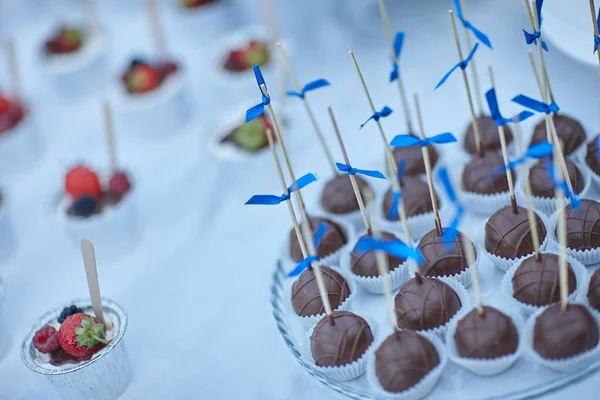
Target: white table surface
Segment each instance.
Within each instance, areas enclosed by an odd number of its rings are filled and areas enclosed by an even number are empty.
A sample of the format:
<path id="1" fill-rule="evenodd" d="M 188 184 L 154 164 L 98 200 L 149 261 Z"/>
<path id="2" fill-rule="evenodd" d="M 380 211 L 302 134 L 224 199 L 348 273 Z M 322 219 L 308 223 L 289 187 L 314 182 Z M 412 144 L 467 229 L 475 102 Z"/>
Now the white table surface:
<path id="1" fill-rule="evenodd" d="M 242 93 L 230 98 L 206 77 L 213 48 L 194 45 L 194 41 L 171 34 L 175 20 L 167 19 L 169 46 L 187 66 L 195 118 L 184 130 L 167 142 L 152 142 L 117 131 L 118 151 L 123 164 L 136 174 L 143 218 L 144 239 L 125 257 L 110 263 L 98 263 L 102 293 L 126 307 L 131 324 L 125 337 L 135 376 L 123 399 L 201 398 L 246 399 L 323 399 L 336 397 L 309 377 L 293 360 L 275 326 L 268 301 L 270 280 L 280 242 L 289 229 L 286 207 L 246 207 L 242 205 L 252 193 L 279 193 L 279 185 L 268 153 L 250 161 L 235 163 L 217 158 L 206 147 L 220 116 L 241 103 L 251 106 L 260 99 L 257 92 Z M 12 337 L 12 350 L 0 364 L 0 400 L 56 399 L 47 381 L 28 370 L 20 360 L 20 342 L 36 319 L 50 308 L 74 298 L 86 296 L 87 288 L 78 247 L 61 231 L 47 208 L 48 196 L 60 188 L 65 168 L 79 158 L 97 165 L 107 165 L 100 109 L 101 95 L 80 102 L 57 97 L 39 75 L 34 56 L 44 31 L 57 22 L 65 9 L 40 1 L 30 0 L 38 7 L 24 20 L 13 19 L 5 28 L 17 39 L 26 93 L 34 99 L 34 108 L 47 149 L 36 168 L 21 176 L 4 178 L 3 188 L 14 206 L 10 213 L 19 239 L 17 254 L 0 267 L 7 293 L 2 315 Z M 293 62 L 302 81 L 325 76 L 334 85 L 310 96 L 318 117 L 328 129 L 325 106 L 334 106 L 354 166 L 379 167 L 381 147 L 374 126 L 359 132 L 357 128 L 370 113 L 346 51 L 354 49 L 378 108 L 386 104 L 399 111 L 383 122 L 390 136 L 405 130 L 395 87 L 387 83 L 389 63 L 374 1 L 363 18 L 344 25 L 354 27 L 341 33 L 333 22 L 319 24 L 323 37 L 311 48 L 297 46 Z M 456 59 L 447 12 L 451 1 L 405 2 L 393 13 L 393 27 L 407 33 L 400 69 L 409 92 L 419 92 L 428 134 L 450 130 L 460 136 L 467 122 L 467 106 L 461 79 L 456 75 L 434 94 L 433 86 Z M 498 95 L 505 116 L 519 109 L 508 100 L 519 92 L 537 97 L 520 28 L 528 27 L 521 1 L 472 1 L 468 1 L 470 19 L 492 38 L 494 52 L 482 48 L 477 56 L 483 88 L 487 88 L 486 67 L 491 62 L 495 68 Z M 593 70 L 552 51 L 546 57 L 556 99 L 562 109 L 582 121 L 592 136 L 597 130 L 598 79 Z M 102 2 L 102 18 L 112 39 L 110 67 L 117 73 L 132 52 L 151 49 L 144 13 L 129 1 L 122 12 L 110 1 Z M 288 132 L 291 157 L 298 174 L 311 171 L 327 177 L 328 170 L 300 104 L 291 99 L 286 110 L 295 116 Z M 544 398 L 597 399 L 600 395 L 600 382 L 595 376 Z M 367 0 L 336 0 L 347 11 Z M 0 68 L 0 82 L 6 82 L 6 71 Z M 316 192 L 308 188 L 306 195 L 314 200 Z M 336 140 L 329 134 L 328 141 L 333 146 Z"/>

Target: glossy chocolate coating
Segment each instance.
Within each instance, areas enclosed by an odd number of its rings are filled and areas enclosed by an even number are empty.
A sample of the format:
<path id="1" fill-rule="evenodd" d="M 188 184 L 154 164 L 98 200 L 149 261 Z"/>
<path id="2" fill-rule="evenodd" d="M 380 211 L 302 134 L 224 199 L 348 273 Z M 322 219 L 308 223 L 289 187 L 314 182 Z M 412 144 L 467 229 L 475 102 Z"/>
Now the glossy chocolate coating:
<path id="1" fill-rule="evenodd" d="M 426 276 L 450 276 L 461 273 L 469 266 L 464 254 L 464 239 L 462 233 L 457 234 L 453 243 L 445 243 L 442 236 L 434 229 L 426 234 L 418 243 L 418 247 L 425 261 L 424 267 Z M 477 258 L 475 247 L 471 244 L 473 251 Z"/>
<path id="2" fill-rule="evenodd" d="M 345 214 L 359 210 L 359 206 L 352 185 L 349 175 L 345 173 L 337 175 L 326 183 L 321 196 L 321 205 L 326 211 L 335 214 Z M 366 205 L 373 199 L 373 191 L 362 177 L 355 175 L 357 185 L 362 196 L 363 201 Z"/>
<path id="3" fill-rule="evenodd" d="M 569 155 L 585 142 L 586 136 L 584 129 L 580 123 L 572 118 L 564 115 L 554 114 L 553 119 L 554 123 L 559 140 L 563 143 L 563 150 L 565 155 Z M 547 140 L 545 118 L 536 125 L 530 144 L 531 145 Z"/>
<path id="4" fill-rule="evenodd" d="M 333 253 L 338 250 L 347 243 L 347 238 L 342 227 L 329 219 L 317 217 L 309 217 L 309 222 L 311 227 L 312 235 L 314 236 L 318 229 L 321 222 L 325 222 L 327 226 L 324 234 L 320 241 L 316 250 L 319 258 L 323 258 Z M 299 244 L 295 230 L 292 228 L 289 234 L 290 254 L 293 260 L 297 262 L 301 261 L 303 258 L 302 252 Z"/>
<path id="5" fill-rule="evenodd" d="M 404 203 L 405 210 L 407 217 L 410 217 L 433 212 L 433 208 L 428 184 L 420 178 L 416 177 L 408 177 L 403 179 L 402 192 L 402 199 Z M 391 186 L 385 194 L 383 205 L 383 212 L 386 219 L 388 219 L 393 202 L 393 192 Z M 438 201 L 438 207 L 441 207 L 441 203 L 436 192 L 436 198 Z"/>
<path id="6" fill-rule="evenodd" d="M 467 358 L 488 359 L 496 358 L 512 354 L 516 352 L 519 341 L 519 337 L 517 329 L 512 319 L 495 308 L 488 306 L 483 306 L 484 312 L 481 316 L 475 308 L 467 314 L 458 322 L 454 338 L 457 350 L 461 357 Z"/>
<path id="7" fill-rule="evenodd" d="M 364 252 L 357 250 L 356 246 L 352 251 L 350 260 L 352 272 L 357 275 L 365 277 L 376 277 L 380 276 L 376 258 L 376 251 L 370 250 Z M 391 271 L 399 267 L 405 260 L 401 258 L 398 258 L 386 253 L 387 263 L 389 271 Z M 379 232 L 379 238 L 386 241 L 395 240 L 399 240 L 396 236 L 388 232 Z M 361 238 L 369 236 L 364 234 Z"/>
<path id="8" fill-rule="evenodd" d="M 600 247 L 600 203 L 590 199 L 581 199 L 579 208 L 574 210 L 569 203 L 559 214 L 558 218 L 563 218 L 562 213 L 567 212 L 567 247 L 577 250 L 581 250 L 592 249 Z M 558 225 L 554 233 L 558 236 Z"/>
<path id="9" fill-rule="evenodd" d="M 315 274 L 314 269 L 308 268 L 303 272 L 293 284 L 291 294 L 292 305 L 297 315 L 302 316 L 310 316 L 325 313 L 325 309 L 320 296 Z M 330 267 L 321 266 L 321 270 L 331 307 L 335 310 L 347 299 L 350 294 L 349 286 L 344 277 Z"/>
<path id="10" fill-rule="evenodd" d="M 316 365 L 321 367 L 346 365 L 360 358 L 366 351 L 373 342 L 373 334 L 368 324 L 362 317 L 347 311 L 334 311 L 331 316 L 327 316 L 323 318 L 318 322 L 313 331 L 310 338 L 311 353 Z"/>
<path id="11" fill-rule="evenodd" d="M 535 322 L 534 331 L 533 346 L 536 352 L 545 359 L 564 359 L 577 355 L 593 348 L 598 344 L 599 338 L 599 331 L 597 322 L 585 306 L 577 304 L 568 304 L 567 309 L 562 312 L 560 302 L 550 306 L 538 316 Z"/>
<path id="12" fill-rule="evenodd" d="M 401 392 L 414 386 L 441 362 L 436 348 L 429 340 L 415 332 L 407 330 L 402 331 L 396 331 L 384 340 L 375 352 L 375 373 L 382 387 L 389 392 Z"/>
<path id="13" fill-rule="evenodd" d="M 475 156 L 466 164 L 462 174 L 462 189 L 468 192 L 483 194 L 489 194 L 500 193 L 509 191 L 508 181 L 505 173 L 497 173 L 498 169 L 502 167 L 504 163 L 502 156 L 496 152 L 486 152 L 483 157 Z M 512 171 L 513 180 L 515 180 L 515 173 Z"/>
<path id="14" fill-rule="evenodd" d="M 497 125 L 493 119 L 489 116 L 481 116 L 476 119 L 478 124 L 481 142 L 482 147 L 484 151 L 493 151 L 498 152 L 501 148 L 501 143 Z M 471 124 L 470 122 L 463 138 L 464 146 L 468 153 L 472 154 L 476 154 L 476 148 L 474 131 L 472 122 Z M 511 143 L 513 139 L 513 134 L 507 124 L 504 128 L 505 137 L 507 145 Z"/>
<path id="15" fill-rule="evenodd" d="M 532 192 L 533 195 L 538 197 L 553 198 L 555 195 L 553 185 L 544 160 L 539 160 L 529 171 L 528 179 L 531 186 Z M 578 167 L 573 162 L 568 159 L 565 159 L 570 180 L 574 191 L 577 194 L 581 193 L 584 187 L 584 181 L 583 176 Z"/>
<path id="16" fill-rule="evenodd" d="M 549 305 L 560 301 L 559 274 L 559 259 L 557 255 L 548 253 L 540 253 L 541 261 L 537 261 L 534 255 L 524 260 L 515 272 L 512 280 L 513 294 L 514 298 L 523 303 L 538 306 Z M 577 285 L 575 274 L 569 263 L 567 261 L 568 284 L 569 294 L 573 293 Z"/>
<path id="17" fill-rule="evenodd" d="M 514 214 L 511 204 L 499 210 L 490 217 L 486 223 L 485 230 L 485 245 L 488 252 L 507 259 L 514 259 L 534 252 L 534 250 L 528 218 L 527 209 L 522 207 L 517 207 L 518 213 Z M 536 213 L 536 223 L 538 236 L 541 244 L 546 236 L 546 229 L 540 218 Z"/>
<path id="18" fill-rule="evenodd" d="M 591 307 L 599 311 L 600 311 L 600 269 L 597 269 L 591 276 L 588 288 L 587 297 L 589 303 Z"/>
<path id="19" fill-rule="evenodd" d="M 412 176 L 426 174 L 422 151 L 420 145 L 416 145 L 409 147 L 395 147 L 393 150 L 393 155 L 397 166 L 403 159 L 406 163 L 405 168 L 405 176 Z M 434 145 L 428 145 L 427 149 L 429 153 L 429 157 L 432 168 L 434 168 L 438 160 L 439 156 L 437 151 Z"/>
<path id="20" fill-rule="evenodd" d="M 600 175 L 600 159 L 598 151 L 599 151 L 598 146 L 598 142 L 600 135 L 597 135 L 594 139 L 587 144 L 586 151 L 586 163 L 595 174 Z"/>
<path id="21" fill-rule="evenodd" d="M 411 279 L 402 285 L 394 300 L 399 327 L 404 329 L 417 330 L 426 330 L 442 326 L 448 322 L 458 311 L 462 305 L 461 301 L 457 293 L 447 284 L 439 279 L 426 277 L 422 277 L 420 282 L 415 278 Z"/>

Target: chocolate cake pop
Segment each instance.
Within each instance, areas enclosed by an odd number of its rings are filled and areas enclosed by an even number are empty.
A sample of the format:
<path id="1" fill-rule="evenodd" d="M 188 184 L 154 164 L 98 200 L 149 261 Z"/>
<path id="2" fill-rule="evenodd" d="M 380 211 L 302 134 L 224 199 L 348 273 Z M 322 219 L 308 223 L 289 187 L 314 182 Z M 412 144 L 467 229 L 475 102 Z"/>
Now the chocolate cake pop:
<path id="1" fill-rule="evenodd" d="M 570 117 L 564 115 L 554 114 L 553 119 L 557 134 L 559 139 L 562 143 L 565 156 L 574 152 L 579 146 L 585 142 L 586 138 L 585 130 L 579 122 Z M 547 140 L 546 124 L 544 119 L 536 125 L 530 144 L 531 145 Z"/>
<path id="2" fill-rule="evenodd" d="M 380 276 L 376 259 L 376 252 L 372 250 L 362 251 L 357 250 L 356 247 L 352 250 L 350 261 L 351 269 L 354 274 L 364 277 L 376 277 Z M 405 260 L 386 253 L 388 270 L 392 271 L 399 267 Z M 395 240 L 399 240 L 396 236 L 388 232 L 378 232 L 379 238 L 388 241 Z M 360 238 L 366 237 L 370 235 L 364 235 Z"/>
<path id="3" fill-rule="evenodd" d="M 575 209 L 569 204 L 560 213 L 567 212 L 567 247 L 576 250 L 583 250 L 592 249 L 600 247 L 600 203 L 594 200 L 588 199 L 581 199 L 579 208 Z M 562 214 L 558 216 L 561 218 Z"/>
<path id="4" fill-rule="evenodd" d="M 329 219 L 318 217 L 309 217 L 309 221 L 313 237 L 322 221 L 326 223 L 326 229 L 324 234 L 317 247 L 317 251 L 319 258 L 325 257 L 335 252 L 347 243 L 347 238 L 342 227 Z M 289 232 L 290 252 L 292 259 L 297 262 L 301 261 L 303 258 L 302 252 L 294 228 Z"/>
<path id="5" fill-rule="evenodd" d="M 442 326 L 448 322 L 458 311 L 462 305 L 461 301 L 457 293 L 447 284 L 439 279 L 419 276 L 404 283 L 395 297 L 395 308 L 399 327 L 404 329 L 417 330 L 427 330 Z"/>
<path id="6" fill-rule="evenodd" d="M 529 171 L 529 175 L 528 177 L 533 196 L 548 198 L 553 198 L 555 194 L 553 184 L 550 178 L 545 160 L 538 160 Z M 568 159 L 564 159 L 566 164 L 569 177 L 574 191 L 577 194 L 581 193 L 584 187 L 584 181 L 583 176 L 578 167 L 573 162 Z"/>
<path id="7" fill-rule="evenodd" d="M 534 331 L 533 346 L 536 352 L 545 359 L 563 359 L 572 357 L 594 348 L 599 343 L 599 330 L 597 322 L 585 306 L 577 304 L 568 304 L 567 309 L 562 311 L 560 302 L 550 306 L 539 315 L 535 322 Z"/>
<path id="8" fill-rule="evenodd" d="M 292 305 L 297 315 L 303 317 L 324 314 L 325 310 L 319 291 L 314 270 L 310 266 L 302 273 L 294 283 L 292 287 L 291 297 Z M 330 267 L 321 266 L 321 270 L 328 296 L 332 309 L 336 309 L 349 297 L 350 293 L 349 286 L 344 277 Z"/>
<path id="9" fill-rule="evenodd" d="M 323 208 L 328 212 L 335 214 L 346 214 L 360 209 L 354 193 L 351 181 L 348 175 L 344 174 L 339 174 L 327 182 L 323 190 L 320 201 Z M 355 175 L 356 183 L 366 205 L 372 200 L 374 195 L 372 190 L 366 181 L 362 177 Z"/>
<path id="10" fill-rule="evenodd" d="M 586 156 L 585 160 L 587 165 L 589 166 L 592 171 L 598 175 L 600 175 L 600 159 L 598 151 L 599 151 L 598 145 L 598 141 L 600 137 L 598 134 L 594 139 L 587 144 L 586 151 Z"/>
<path id="11" fill-rule="evenodd" d="M 406 216 L 409 217 L 433 212 L 428 184 L 420 178 L 416 177 L 404 177 L 402 184 L 402 199 L 405 208 Z M 390 187 L 385 195 L 383 205 L 383 213 L 386 219 L 388 219 L 393 202 L 394 201 L 392 188 Z M 439 198 L 436 193 L 436 200 L 437 198 L 440 205 Z"/>
<path id="12" fill-rule="evenodd" d="M 501 144 L 496 123 L 490 116 L 481 116 L 477 118 L 479 130 L 482 150 L 485 152 L 498 152 L 501 148 Z M 470 123 L 465 133 L 463 141 L 464 142 L 464 146 L 468 153 L 472 154 L 476 154 L 477 150 L 476 147 L 474 131 L 472 122 Z M 513 135 L 509 127 L 505 125 L 504 130 L 507 145 L 511 143 L 513 139 Z"/>
<path id="13" fill-rule="evenodd" d="M 600 311 L 600 269 L 597 269 L 592 275 L 590 279 L 588 288 L 587 297 L 589 303 L 591 307 L 599 311 Z"/>
<path id="14" fill-rule="evenodd" d="M 486 223 L 485 230 L 485 242 L 486 250 L 490 253 L 506 259 L 512 259 L 521 257 L 534 252 L 534 250 L 528 218 L 527 209 L 522 207 L 517 206 L 517 213 L 513 213 L 513 207 L 510 205 L 499 210 L 490 217 Z M 542 221 L 539 216 L 535 213 L 538 236 L 542 242 L 546 236 L 546 229 Z"/>
<path id="15" fill-rule="evenodd" d="M 393 154 L 396 165 L 400 165 L 401 161 L 405 161 L 405 176 L 411 176 L 422 175 L 426 173 L 424 165 L 423 156 L 420 145 L 416 145 L 409 147 L 395 147 L 393 150 Z M 434 146 L 427 146 L 427 149 L 432 168 L 435 167 L 439 157 L 438 153 Z"/>
<path id="16" fill-rule="evenodd" d="M 442 236 L 434 229 L 421 238 L 418 244 L 418 248 L 425 260 L 425 276 L 451 276 L 460 273 L 465 270 L 468 266 L 465 256 L 463 235 L 459 232 L 452 243 L 445 243 Z M 476 252 L 474 246 L 472 251 Z"/>
<path id="17" fill-rule="evenodd" d="M 559 258 L 557 255 L 548 253 L 541 253 L 539 262 L 534 255 L 524 260 L 517 269 L 512 279 L 513 294 L 514 298 L 523 303 L 538 306 L 549 305 L 560 301 L 559 274 Z M 569 263 L 567 263 L 568 290 L 569 294 L 573 293 L 577 285 L 575 274 Z"/>
<path id="18" fill-rule="evenodd" d="M 310 338 L 310 344 L 311 352 L 316 365 L 322 367 L 330 367 L 346 365 L 355 361 L 362 357 L 373 341 L 373 334 L 368 324 L 362 317 L 347 311 L 334 311 L 331 316 L 326 316 L 320 320 L 314 328 Z"/>
<path id="19" fill-rule="evenodd" d="M 440 357 L 434 345 L 424 337 L 413 331 L 404 330 L 402 331 L 396 331 L 382 342 L 378 349 L 375 352 L 375 373 L 382 387 L 389 392 L 401 392 L 414 386 L 419 382 L 432 370 L 440 364 Z"/>
<path id="20" fill-rule="evenodd" d="M 462 174 L 462 189 L 467 192 L 482 194 L 491 194 L 507 192 L 509 191 L 508 181 L 505 173 L 497 173 L 498 170 L 504 166 L 504 161 L 500 153 L 487 151 L 483 157 L 475 156 L 466 164 Z M 516 175 L 512 171 L 513 181 Z"/>
<path id="21" fill-rule="evenodd" d="M 454 337 L 457 350 L 461 357 L 467 358 L 486 359 L 492 359 L 512 354 L 516 352 L 519 341 L 519 335 L 516 327 L 512 319 L 493 307 L 487 306 L 483 306 L 484 315 L 480 315 L 476 309 L 474 309 L 463 317 L 458 323 Z"/>

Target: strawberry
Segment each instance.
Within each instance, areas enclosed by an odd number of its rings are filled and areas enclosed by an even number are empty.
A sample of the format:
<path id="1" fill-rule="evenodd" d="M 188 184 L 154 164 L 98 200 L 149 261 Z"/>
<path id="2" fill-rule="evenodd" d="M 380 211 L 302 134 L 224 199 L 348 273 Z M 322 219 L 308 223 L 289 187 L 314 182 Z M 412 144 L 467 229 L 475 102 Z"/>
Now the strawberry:
<path id="1" fill-rule="evenodd" d="M 217 0 L 180 0 L 180 4 L 185 8 L 194 8 L 202 6 L 206 4 L 208 4 Z"/>
<path id="2" fill-rule="evenodd" d="M 105 328 L 103 324 L 99 323 L 95 317 L 82 313 L 77 313 L 67 318 L 60 327 L 58 334 L 59 343 L 65 352 L 74 357 L 82 357 L 90 355 L 96 352 L 104 344 L 108 343 L 105 333 Z"/>
<path id="3" fill-rule="evenodd" d="M 244 50 L 236 49 L 237 50 L 232 50 L 229 54 L 227 59 L 224 65 L 224 69 L 235 72 L 240 72 L 246 70 L 251 67 L 245 63 L 245 57 Z"/>
<path id="4" fill-rule="evenodd" d="M 245 51 L 244 62 L 250 69 L 253 65 L 257 64 L 261 66 L 265 65 L 269 60 L 269 53 L 266 44 L 262 42 L 255 41 L 251 41 L 248 45 Z"/>
<path id="5" fill-rule="evenodd" d="M 1 95 L 0 96 L 0 114 L 3 114 L 7 112 L 11 107 L 11 103 L 9 99 Z"/>
<path id="6" fill-rule="evenodd" d="M 47 52 L 55 54 L 61 54 L 75 52 L 83 45 L 83 38 L 84 34 L 82 29 L 65 25 L 58 30 L 57 34 L 48 40 L 45 44 L 45 48 Z"/>
<path id="7" fill-rule="evenodd" d="M 132 93 L 147 93 L 157 88 L 161 83 L 161 77 L 159 72 L 151 66 L 146 64 L 138 64 L 131 69 L 125 76 L 125 83 L 129 92 Z"/>
<path id="8" fill-rule="evenodd" d="M 82 165 L 78 165 L 68 171 L 65 178 L 65 192 L 75 199 L 85 195 L 93 197 L 97 199 L 101 197 L 102 193 L 99 177 L 94 171 L 89 168 Z"/>

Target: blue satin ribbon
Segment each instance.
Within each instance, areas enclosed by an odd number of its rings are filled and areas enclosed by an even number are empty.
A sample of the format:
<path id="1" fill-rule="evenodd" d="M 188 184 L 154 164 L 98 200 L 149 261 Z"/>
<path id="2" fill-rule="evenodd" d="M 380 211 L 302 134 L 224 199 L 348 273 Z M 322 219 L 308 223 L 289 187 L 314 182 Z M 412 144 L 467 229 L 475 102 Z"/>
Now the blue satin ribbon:
<path id="1" fill-rule="evenodd" d="M 401 191 L 396 192 L 395 190 L 392 194 L 393 196 L 393 200 L 388 216 L 388 221 L 394 221 L 398 217 L 399 205 L 402 195 Z M 401 183 L 406 169 L 406 160 L 401 160 L 398 166 L 398 171 L 396 179 L 397 179 L 398 183 Z"/>
<path id="2" fill-rule="evenodd" d="M 458 229 L 460 222 L 464 214 L 465 210 L 464 206 L 458 201 L 454 188 L 453 188 L 447 171 L 445 167 L 441 167 L 438 171 L 438 177 L 446 192 L 448 198 L 454 205 L 456 209 L 455 215 L 449 227 L 445 228 L 442 235 L 443 240 L 446 245 L 452 244 L 459 232 Z"/>
<path id="3" fill-rule="evenodd" d="M 500 112 L 496 95 L 494 88 L 489 89 L 485 95 L 492 119 L 495 121 L 497 126 L 503 126 L 507 123 L 512 122 L 516 119 L 519 122 L 523 121 L 534 115 L 531 111 L 522 111 L 517 115 L 511 118 L 503 118 Z"/>
<path id="4" fill-rule="evenodd" d="M 305 94 L 306 92 L 315 90 L 324 87 L 330 86 L 330 83 L 325 79 L 320 78 L 310 82 L 305 85 L 302 89 L 300 93 L 292 91 L 288 91 L 286 94 L 289 96 L 297 97 L 301 99 L 305 99 Z"/>
<path id="5" fill-rule="evenodd" d="M 399 240 L 385 241 L 366 236 L 360 239 L 357 243 L 355 247 L 358 251 L 365 252 L 370 250 L 381 251 L 393 256 L 404 259 L 414 259 L 418 264 L 422 264 L 425 260 L 419 250 L 411 247 Z"/>
<path id="6" fill-rule="evenodd" d="M 468 21 L 463 17 L 462 11 L 460 3 L 460 0 L 454 0 L 454 4 L 456 9 L 457 16 L 462 23 L 464 27 L 472 31 L 472 33 L 476 36 L 479 41 L 492 50 L 492 45 L 488 37 L 482 32 L 476 28 Z"/>
<path id="7" fill-rule="evenodd" d="M 244 205 L 275 205 L 279 204 L 284 201 L 290 200 L 291 194 L 292 193 L 300 190 L 309 184 L 317 180 L 316 174 L 308 173 L 295 181 L 288 189 L 288 193 L 285 193 L 280 196 L 272 195 L 255 195 L 250 198 Z"/>
<path id="8" fill-rule="evenodd" d="M 311 263 L 319 260 L 318 255 L 312 255 L 300 261 L 296 266 L 287 276 L 290 277 L 294 277 L 299 275 L 307 268 L 311 265 Z M 317 230 L 313 239 L 313 244 L 316 250 L 326 230 L 327 226 L 325 222 L 321 222 Z"/>
<path id="9" fill-rule="evenodd" d="M 480 43 L 476 43 L 474 47 L 471 51 L 466 59 L 454 65 L 443 77 L 435 87 L 434 91 L 435 90 L 445 83 L 446 81 L 455 70 L 459 68 L 463 69 L 463 70 L 467 68 L 469 62 L 470 62 L 474 55 Z"/>
<path id="10" fill-rule="evenodd" d="M 580 207 L 580 202 L 576 195 L 570 190 L 565 180 L 561 181 L 557 181 L 554 172 L 554 167 L 550 158 L 548 157 L 546 160 L 546 166 L 548 173 L 555 188 L 562 190 L 565 195 L 570 201 L 573 208 L 576 209 Z"/>
<path id="11" fill-rule="evenodd" d="M 596 139 L 597 152 L 597 156 L 600 161 L 600 134 Z"/>
<path id="12" fill-rule="evenodd" d="M 408 134 L 395 136 L 390 143 L 391 146 L 398 147 L 411 147 L 416 145 L 420 145 L 421 147 L 425 147 L 431 144 L 443 144 L 457 142 L 457 139 L 449 132 L 445 132 L 422 140 L 418 138 Z"/>
<path id="13" fill-rule="evenodd" d="M 361 130 L 370 120 L 372 120 L 378 121 L 382 118 L 389 116 L 393 111 L 392 109 L 387 106 L 384 106 L 381 110 L 381 111 L 376 112 L 365 121 L 360 127 Z"/>
<path id="14" fill-rule="evenodd" d="M 405 34 L 402 32 L 398 32 L 395 37 L 394 42 L 394 51 L 396 63 L 395 61 L 392 66 L 392 70 L 390 74 L 390 82 L 393 82 L 398 79 L 399 75 L 399 67 L 397 61 L 399 58 L 403 45 L 404 38 Z"/>
<path id="15" fill-rule="evenodd" d="M 598 49 L 598 47 L 600 44 L 600 36 L 598 36 L 594 35 L 594 55 Z M 596 24 L 599 30 L 600 30 L 600 7 L 597 15 Z"/>
<path id="16" fill-rule="evenodd" d="M 347 173 L 348 175 L 352 175 L 359 174 L 375 178 L 386 179 L 385 175 L 383 175 L 380 171 L 374 170 L 370 170 L 358 169 L 346 164 L 336 162 L 336 166 L 339 171 Z"/>
<path id="17" fill-rule="evenodd" d="M 524 156 L 509 162 L 508 166 L 502 166 L 496 169 L 492 174 L 493 176 L 497 176 L 506 172 L 506 170 L 514 170 L 518 166 L 522 164 L 529 158 L 536 159 L 540 159 L 548 157 L 552 154 L 553 150 L 552 146 L 548 141 L 543 141 L 529 147 Z"/>
<path id="18" fill-rule="evenodd" d="M 538 18 L 538 26 L 541 31 L 534 30 L 532 34 L 523 29 L 524 34 L 527 44 L 537 43 L 537 40 L 540 39 L 543 50 L 548 51 L 548 48 L 545 42 L 541 39 L 542 19 L 542 12 L 543 0 L 536 1 L 536 6 Z"/>
<path id="19" fill-rule="evenodd" d="M 524 95 L 520 94 L 516 96 L 510 101 L 518 104 L 522 106 L 541 113 L 549 114 L 558 112 L 560 109 L 556 102 L 552 101 L 549 105 L 543 102 Z"/>
<path id="20" fill-rule="evenodd" d="M 253 69 L 258 86 L 261 93 L 262 99 L 261 103 L 254 106 L 247 110 L 246 115 L 246 124 L 264 113 L 264 107 L 268 105 L 271 101 L 270 96 L 266 97 L 260 88 L 262 84 L 266 86 L 266 84 L 258 63 L 252 67 Z"/>

